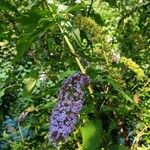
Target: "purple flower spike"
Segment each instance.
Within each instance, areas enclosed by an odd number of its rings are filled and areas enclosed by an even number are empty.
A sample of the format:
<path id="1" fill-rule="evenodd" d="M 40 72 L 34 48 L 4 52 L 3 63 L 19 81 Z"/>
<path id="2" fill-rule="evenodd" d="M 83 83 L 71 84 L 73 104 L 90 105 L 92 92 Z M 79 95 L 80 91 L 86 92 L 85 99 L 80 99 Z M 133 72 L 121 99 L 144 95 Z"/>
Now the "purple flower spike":
<path id="1" fill-rule="evenodd" d="M 84 101 L 84 94 L 83 87 L 88 84 L 89 84 L 90 80 L 91 79 L 87 76 L 79 72 L 78 72 L 73 75 L 67 78 L 64 82 L 59 92 L 58 97 L 58 102 L 52 113 L 51 117 L 50 118 L 50 129 L 49 140 L 53 142 L 56 147 L 58 145 L 60 141 L 62 142 L 66 142 L 65 141 L 74 128 L 78 118 L 78 115 L 80 111 L 82 108 Z"/>

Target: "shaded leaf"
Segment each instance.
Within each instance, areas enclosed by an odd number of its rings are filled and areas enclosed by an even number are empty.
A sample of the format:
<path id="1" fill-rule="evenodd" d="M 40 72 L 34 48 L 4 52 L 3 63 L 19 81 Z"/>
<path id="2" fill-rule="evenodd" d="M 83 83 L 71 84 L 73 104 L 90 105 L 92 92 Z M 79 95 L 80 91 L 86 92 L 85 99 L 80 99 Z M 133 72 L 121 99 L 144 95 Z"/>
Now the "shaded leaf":
<path id="1" fill-rule="evenodd" d="M 100 15 L 100 14 L 93 12 L 90 16 L 94 19 L 96 23 L 100 25 L 104 25 L 104 21 Z"/>
<path id="2" fill-rule="evenodd" d="M 110 6 L 115 7 L 117 6 L 117 1 L 115 0 L 102 0 L 104 1 L 108 3 L 109 3 Z"/>
<path id="3" fill-rule="evenodd" d="M 36 36 L 32 36 L 32 34 L 30 33 L 26 34 L 25 34 L 21 36 L 20 37 L 18 41 L 16 46 L 17 54 L 14 61 L 18 61 L 27 51 L 27 49 L 28 51 L 31 46 L 33 41 L 35 40 Z"/>
<path id="4" fill-rule="evenodd" d="M 0 3 L 0 10 L 10 11 L 15 12 L 19 13 L 18 12 L 18 11 L 16 7 L 7 1 L 3 0 L 1 0 Z"/>
<path id="5" fill-rule="evenodd" d="M 130 98 L 130 96 L 125 93 L 121 88 L 120 86 L 116 84 L 114 80 L 109 76 L 107 76 L 107 81 L 112 85 L 114 89 L 118 91 L 120 93 L 121 93 L 124 98 L 128 101 L 132 102 L 133 104 L 132 98 Z"/>
<path id="6" fill-rule="evenodd" d="M 35 28 L 36 25 L 37 27 L 38 22 L 42 17 L 41 13 L 40 15 L 40 10 L 33 10 L 28 12 L 24 14 L 23 14 L 19 20 L 19 22 L 23 25 L 30 25 L 30 28 Z"/>
<path id="7" fill-rule="evenodd" d="M 117 123 L 113 120 L 112 119 L 108 127 L 108 134 L 110 134 L 112 130 L 117 129 Z"/>
<path id="8" fill-rule="evenodd" d="M 53 95 L 56 94 L 59 90 L 60 86 L 61 85 L 57 86 L 58 85 L 51 87 L 44 93 L 47 94 Z"/>
<path id="9" fill-rule="evenodd" d="M 113 144 L 115 145 L 110 145 L 108 149 L 109 150 L 128 150 L 125 146 L 117 144 Z"/>
<path id="10" fill-rule="evenodd" d="M 101 109 L 102 112 L 113 112 L 114 110 L 114 108 L 109 106 L 105 106 L 105 104 Z"/>

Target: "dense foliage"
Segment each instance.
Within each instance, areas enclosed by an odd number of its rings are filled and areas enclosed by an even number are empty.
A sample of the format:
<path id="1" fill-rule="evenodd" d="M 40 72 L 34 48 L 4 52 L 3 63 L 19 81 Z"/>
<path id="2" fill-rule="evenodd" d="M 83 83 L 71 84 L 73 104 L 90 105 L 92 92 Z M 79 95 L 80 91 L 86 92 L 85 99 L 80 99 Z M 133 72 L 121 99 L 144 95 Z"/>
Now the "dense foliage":
<path id="1" fill-rule="evenodd" d="M 16 150 L 31 149 L 41 150 L 45 149 L 76 150 L 95 150 L 99 149 L 118 150 L 128 149 L 137 150 L 135 149 L 144 150 L 150 149 L 150 114 L 149 76 L 150 36 L 150 2 L 147 0 L 88 0 L 25 0 L 0 0 L 0 86 L 0 148 L 5 150 L 10 149 Z M 53 128 L 56 124 L 60 124 L 61 119 L 64 120 L 69 116 L 70 121 L 68 129 Z M 90 78 L 90 82 L 89 86 L 85 86 L 84 82 L 80 79 L 76 78 L 76 73 L 86 78 Z M 56 145 L 53 144 L 52 140 L 56 140 Z M 76 114 L 71 118 L 72 112 Z M 71 95 L 67 100 L 68 94 Z M 76 106 L 75 102 L 79 102 Z"/>

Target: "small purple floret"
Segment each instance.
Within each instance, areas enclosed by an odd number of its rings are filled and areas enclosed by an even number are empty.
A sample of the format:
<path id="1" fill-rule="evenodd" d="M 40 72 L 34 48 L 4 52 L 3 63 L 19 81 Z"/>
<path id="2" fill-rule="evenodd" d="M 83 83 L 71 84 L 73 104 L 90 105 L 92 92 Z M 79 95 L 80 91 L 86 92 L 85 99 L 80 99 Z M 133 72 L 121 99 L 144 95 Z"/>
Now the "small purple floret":
<path id="1" fill-rule="evenodd" d="M 78 115 L 80 111 L 82 108 L 84 101 L 84 93 L 83 89 L 85 85 L 88 85 L 90 81 L 89 77 L 79 72 L 78 72 L 73 75 L 67 78 L 64 82 L 59 92 L 58 97 L 58 102 L 54 109 L 50 118 L 50 129 L 49 140 L 53 142 L 56 147 L 60 141 L 62 142 L 66 142 L 65 141 L 74 128 L 78 118 Z"/>

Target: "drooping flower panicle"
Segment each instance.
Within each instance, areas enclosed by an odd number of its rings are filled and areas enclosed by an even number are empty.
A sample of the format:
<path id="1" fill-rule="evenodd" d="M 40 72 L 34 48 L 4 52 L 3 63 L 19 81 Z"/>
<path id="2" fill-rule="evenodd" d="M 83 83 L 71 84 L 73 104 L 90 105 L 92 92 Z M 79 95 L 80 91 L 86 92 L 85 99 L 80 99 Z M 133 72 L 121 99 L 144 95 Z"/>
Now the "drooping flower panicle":
<path id="1" fill-rule="evenodd" d="M 121 57 L 121 62 L 123 63 L 129 68 L 137 74 L 137 76 L 139 79 L 144 78 L 145 75 L 143 70 L 137 63 L 136 65 L 136 61 L 135 63 L 131 58 Z"/>
<path id="2" fill-rule="evenodd" d="M 79 72 L 76 73 L 65 80 L 59 92 L 58 98 L 58 102 L 52 113 L 51 117 L 50 118 L 50 132 L 49 139 L 57 146 L 60 141 L 63 142 L 65 142 L 66 138 L 67 138 L 74 128 L 77 121 L 79 112 L 81 109 L 83 105 L 84 101 L 84 93 L 83 88 L 84 86 L 89 84 L 90 80 L 87 76 Z"/>

